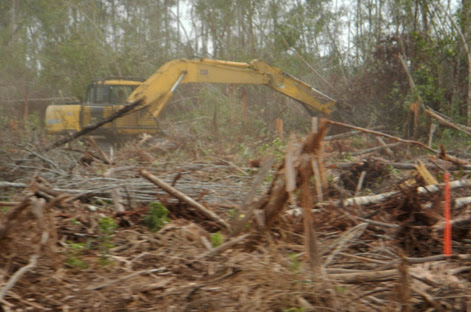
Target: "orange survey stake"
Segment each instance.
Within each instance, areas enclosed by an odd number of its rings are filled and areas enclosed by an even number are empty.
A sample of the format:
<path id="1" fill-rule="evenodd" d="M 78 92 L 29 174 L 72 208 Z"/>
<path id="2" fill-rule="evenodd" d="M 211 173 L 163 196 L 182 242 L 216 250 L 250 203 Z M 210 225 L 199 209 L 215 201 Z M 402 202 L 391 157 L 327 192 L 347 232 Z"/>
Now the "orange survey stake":
<path id="1" fill-rule="evenodd" d="M 447 171 L 444 176 L 445 184 L 445 196 L 444 194 L 445 199 L 444 216 L 445 220 L 444 239 L 444 254 L 447 256 L 451 256 L 452 251 L 451 242 L 451 231 L 450 208 L 450 187 L 449 183 L 450 175 Z"/>

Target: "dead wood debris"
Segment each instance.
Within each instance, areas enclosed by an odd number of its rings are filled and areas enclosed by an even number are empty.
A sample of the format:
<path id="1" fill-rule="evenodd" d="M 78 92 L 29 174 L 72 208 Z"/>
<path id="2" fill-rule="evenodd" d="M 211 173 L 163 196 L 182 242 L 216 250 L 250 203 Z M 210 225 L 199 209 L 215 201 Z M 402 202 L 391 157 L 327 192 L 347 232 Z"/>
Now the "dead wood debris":
<path id="1" fill-rule="evenodd" d="M 194 208 L 195 208 L 204 215 L 214 221 L 219 225 L 225 230 L 229 230 L 230 228 L 229 224 L 222 219 L 216 214 L 202 205 L 200 204 L 190 197 L 174 188 L 157 177 L 151 174 L 145 170 L 140 170 L 140 174 L 145 178 L 158 186 L 173 196 L 183 201 Z"/>
<path id="2" fill-rule="evenodd" d="M 459 124 L 454 123 L 447 117 L 442 115 L 436 111 L 429 107 L 426 107 L 425 113 L 436 120 L 440 124 L 453 129 L 458 130 L 470 136 L 471 136 L 471 129 L 467 126 L 466 126 Z"/>
<path id="3" fill-rule="evenodd" d="M 284 161 L 277 164 L 270 160 L 264 163 L 253 183 L 244 169 L 232 164 L 194 163 L 161 169 L 96 163 L 64 170 L 59 161 L 44 155 L 42 160 L 30 160 L 44 164 L 27 180 L 0 183 L 0 188 L 16 196 L 1 199 L 11 207 L 0 218 L 0 308 L 6 311 L 32 310 L 71 311 L 89 310 L 100 311 L 288 311 L 296 309 L 311 311 L 468 311 L 471 305 L 469 295 L 470 281 L 471 183 L 466 174 L 451 181 L 453 224 L 453 256 L 442 256 L 443 210 L 443 186 L 440 177 L 444 170 L 460 167 L 465 172 L 468 165 L 446 157 L 440 160 L 421 159 L 422 163 L 397 163 L 373 156 L 346 164 L 337 163 L 327 166 L 323 139 L 328 130 L 324 120 L 316 133 L 299 142 L 291 136 Z M 144 226 L 143 219 L 149 211 L 148 204 L 158 200 L 169 209 L 172 220 L 155 233 Z M 99 221 L 108 216 L 121 225 L 116 231 L 105 235 Z M 372 152 L 385 151 L 387 157 L 395 157 L 394 145 L 379 142 L 383 148 Z M 415 173 L 395 177 L 391 167 Z M 213 173 L 224 170 L 224 180 Z M 269 174 L 272 178 L 269 184 L 263 182 Z M 230 214 L 226 207 L 233 207 L 236 213 Z M 28 162 L 14 165 L 26 168 Z M 104 242 L 112 245 L 103 251 Z M 216 237 L 222 239 L 218 247 Z"/>

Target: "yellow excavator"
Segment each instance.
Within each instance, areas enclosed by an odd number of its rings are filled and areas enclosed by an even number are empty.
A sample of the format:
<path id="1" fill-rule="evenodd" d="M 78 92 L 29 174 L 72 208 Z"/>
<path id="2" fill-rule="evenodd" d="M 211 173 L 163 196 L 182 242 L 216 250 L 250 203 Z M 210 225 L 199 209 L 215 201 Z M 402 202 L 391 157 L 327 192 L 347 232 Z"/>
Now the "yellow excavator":
<path id="1" fill-rule="evenodd" d="M 265 85 L 300 102 L 311 111 L 318 111 L 329 114 L 335 104 L 334 100 L 300 80 L 261 60 L 254 60 L 248 63 L 206 59 L 189 60 L 185 59 L 177 59 L 164 64 L 150 77 L 146 80 L 123 78 L 110 78 L 95 81 L 87 88 L 86 103 L 74 104 L 53 104 L 48 106 L 46 110 L 46 131 L 50 134 L 65 134 L 81 130 L 86 127 L 107 118 L 127 105 L 138 104 L 135 108 L 126 114 L 94 130 L 91 135 L 100 136 L 108 138 L 123 138 L 145 133 L 154 134 L 158 133 L 157 118 L 164 107 L 168 102 L 179 85 L 186 83 L 213 83 Z"/>

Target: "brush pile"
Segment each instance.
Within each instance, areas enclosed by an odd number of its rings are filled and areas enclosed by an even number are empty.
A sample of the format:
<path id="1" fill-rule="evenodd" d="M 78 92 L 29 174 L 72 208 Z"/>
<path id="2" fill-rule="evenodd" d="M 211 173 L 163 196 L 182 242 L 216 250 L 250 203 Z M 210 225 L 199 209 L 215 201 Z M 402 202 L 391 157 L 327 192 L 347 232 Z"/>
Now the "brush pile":
<path id="1" fill-rule="evenodd" d="M 251 167 L 241 165 L 226 157 L 180 161 L 172 160 L 172 151 L 166 151 L 166 161 L 159 160 L 155 147 L 136 144 L 120 150 L 112 161 L 90 148 L 81 151 L 80 158 L 74 148 L 54 150 L 44 154 L 29 148 L 26 152 L 11 153 L 8 161 L 2 158 L 0 234 L 0 307 L 5 311 L 356 311 L 471 311 L 471 233 L 471 186 L 465 161 L 458 162 L 442 150 L 432 157 L 415 154 L 413 162 L 397 162 L 412 141 L 394 140 L 377 148 L 355 148 L 348 138 L 326 137 L 328 122 L 324 120 L 315 132 L 301 140 L 290 137 L 283 158 L 268 157 L 250 161 Z M 444 255 L 444 174 L 451 171 L 452 255 Z"/>

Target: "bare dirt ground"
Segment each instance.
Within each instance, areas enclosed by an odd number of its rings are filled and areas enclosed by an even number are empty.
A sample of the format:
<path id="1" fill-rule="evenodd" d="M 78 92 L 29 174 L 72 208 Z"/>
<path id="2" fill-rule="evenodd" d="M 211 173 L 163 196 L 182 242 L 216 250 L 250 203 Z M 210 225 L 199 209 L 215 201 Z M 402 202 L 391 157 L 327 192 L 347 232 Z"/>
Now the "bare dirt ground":
<path id="1" fill-rule="evenodd" d="M 3 311 L 382 311 L 471 311 L 471 235 L 469 166 L 464 163 L 456 164 L 408 144 L 389 142 L 387 148 L 365 134 L 351 134 L 343 137 L 329 137 L 321 130 L 318 135 L 289 139 L 279 155 L 266 153 L 249 160 L 222 153 L 216 157 L 174 144 L 171 150 L 161 142 L 133 143 L 117 151 L 109 165 L 91 145 L 77 143 L 45 153 L 29 145 L 18 146 L 14 141 L 5 141 L 1 154 L 0 277 L 0 306 Z M 444 173 L 451 172 L 452 256 L 443 256 L 444 208 Z M 419 159 L 426 169 L 417 169 Z"/>

